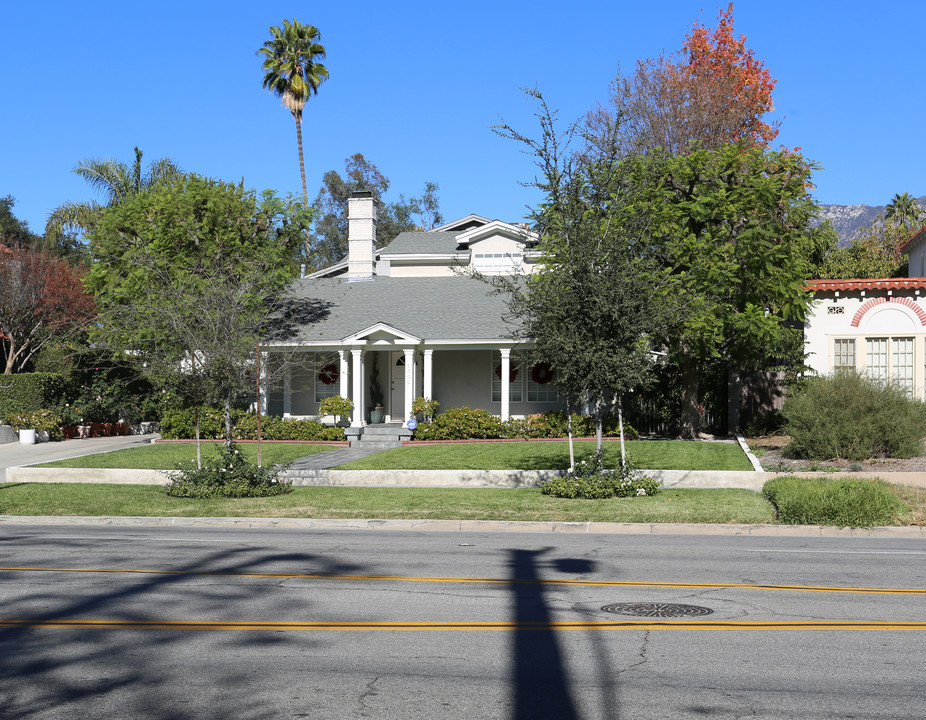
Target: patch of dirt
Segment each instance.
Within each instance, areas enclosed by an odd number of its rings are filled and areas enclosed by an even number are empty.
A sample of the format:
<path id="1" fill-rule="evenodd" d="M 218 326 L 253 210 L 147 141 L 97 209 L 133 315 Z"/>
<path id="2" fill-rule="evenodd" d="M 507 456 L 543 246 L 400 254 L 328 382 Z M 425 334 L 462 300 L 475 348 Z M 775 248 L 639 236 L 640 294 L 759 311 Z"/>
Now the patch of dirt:
<path id="1" fill-rule="evenodd" d="M 829 469 L 869 473 L 902 472 L 926 472 L 926 455 L 906 459 L 886 458 L 873 458 L 860 462 L 838 459 L 832 459 L 824 461 L 815 461 L 787 458 L 780 454 L 782 450 L 792 439 L 787 435 L 771 435 L 767 436 L 746 437 L 746 442 L 767 472 L 799 472 L 822 471 Z"/>

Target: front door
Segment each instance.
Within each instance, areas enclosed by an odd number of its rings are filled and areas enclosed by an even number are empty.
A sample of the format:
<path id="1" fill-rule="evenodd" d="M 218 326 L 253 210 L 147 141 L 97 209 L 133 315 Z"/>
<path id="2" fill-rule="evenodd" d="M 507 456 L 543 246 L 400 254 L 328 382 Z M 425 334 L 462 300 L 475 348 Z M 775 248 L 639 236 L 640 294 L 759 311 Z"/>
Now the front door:
<path id="1" fill-rule="evenodd" d="M 391 367 L 390 416 L 390 420 L 394 422 L 404 422 L 405 394 L 405 357 L 403 352 L 392 353 Z"/>

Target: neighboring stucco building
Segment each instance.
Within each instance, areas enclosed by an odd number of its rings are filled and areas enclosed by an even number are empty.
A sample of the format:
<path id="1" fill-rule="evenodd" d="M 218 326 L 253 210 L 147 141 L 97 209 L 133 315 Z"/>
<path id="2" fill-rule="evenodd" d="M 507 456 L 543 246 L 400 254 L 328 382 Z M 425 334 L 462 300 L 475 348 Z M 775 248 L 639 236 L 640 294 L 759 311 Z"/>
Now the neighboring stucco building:
<path id="1" fill-rule="evenodd" d="M 507 298 L 485 283 L 460 273 L 468 267 L 487 274 L 532 272 L 537 260 L 536 235 L 521 225 L 471 215 L 427 232 L 402 233 L 386 247 L 375 249 L 375 208 L 370 193 L 356 193 L 349 201 L 349 256 L 333 266 L 294 282 L 290 295 L 311 308 L 292 339 L 267 347 L 266 361 L 282 363 L 282 382 L 262 399 L 269 414 L 297 417 L 316 417 L 321 400 L 336 393 L 355 401 L 351 426 L 358 427 L 369 422 L 374 373 L 382 393 L 386 421 L 403 421 L 412 415 L 412 400 L 420 395 L 440 402 L 441 409 L 466 405 L 489 410 L 503 419 L 560 408 L 561 404 L 553 376 L 545 364 L 527 367 L 519 357 L 511 326 L 506 322 Z"/>

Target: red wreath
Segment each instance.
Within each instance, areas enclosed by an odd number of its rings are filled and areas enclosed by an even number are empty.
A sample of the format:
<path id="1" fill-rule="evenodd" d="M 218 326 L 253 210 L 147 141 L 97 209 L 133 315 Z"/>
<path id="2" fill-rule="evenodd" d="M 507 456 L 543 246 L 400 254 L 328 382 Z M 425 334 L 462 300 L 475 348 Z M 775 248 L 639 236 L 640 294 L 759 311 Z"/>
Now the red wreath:
<path id="1" fill-rule="evenodd" d="M 323 367 L 322 367 L 318 375 L 318 379 L 325 385 L 332 385 L 337 382 L 339 375 L 339 370 L 335 364 L 329 364 Z"/>
<path id="2" fill-rule="evenodd" d="M 533 366 L 531 373 L 531 378 L 534 383 L 540 385 L 544 385 L 550 383 L 553 378 L 553 372 L 549 363 L 545 362 L 540 362 Z"/>
<path id="3" fill-rule="evenodd" d="M 519 373 L 519 369 L 515 366 L 511 366 L 509 372 L 510 378 L 509 383 L 514 383 L 516 380 Z M 495 373 L 498 379 L 501 380 L 501 365 L 497 365 L 495 369 Z"/>

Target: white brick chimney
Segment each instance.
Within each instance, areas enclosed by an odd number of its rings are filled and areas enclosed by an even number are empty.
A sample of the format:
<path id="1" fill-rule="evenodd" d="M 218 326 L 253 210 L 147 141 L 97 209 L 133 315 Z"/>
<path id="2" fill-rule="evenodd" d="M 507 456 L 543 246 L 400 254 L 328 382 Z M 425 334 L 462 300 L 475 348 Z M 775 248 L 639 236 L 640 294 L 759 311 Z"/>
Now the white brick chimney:
<path id="1" fill-rule="evenodd" d="M 375 253 L 376 215 L 372 191 L 354 191 L 348 201 L 348 279 L 372 278 L 374 274 Z"/>

